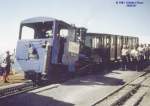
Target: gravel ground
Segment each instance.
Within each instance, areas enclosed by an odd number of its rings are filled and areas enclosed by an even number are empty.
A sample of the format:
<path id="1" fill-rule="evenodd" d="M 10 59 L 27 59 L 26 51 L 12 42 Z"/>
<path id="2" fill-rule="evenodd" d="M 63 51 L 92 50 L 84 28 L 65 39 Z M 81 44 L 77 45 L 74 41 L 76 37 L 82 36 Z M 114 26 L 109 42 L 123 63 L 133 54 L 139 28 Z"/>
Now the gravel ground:
<path id="1" fill-rule="evenodd" d="M 18 83 L 26 81 L 24 78 L 24 74 L 22 73 L 17 73 L 13 75 L 12 72 L 9 76 L 9 81 L 8 79 L 9 83 L 5 83 L 3 82 L 3 78 L 4 77 L 0 76 L 0 87 L 3 86 L 10 85 L 11 84 Z"/>

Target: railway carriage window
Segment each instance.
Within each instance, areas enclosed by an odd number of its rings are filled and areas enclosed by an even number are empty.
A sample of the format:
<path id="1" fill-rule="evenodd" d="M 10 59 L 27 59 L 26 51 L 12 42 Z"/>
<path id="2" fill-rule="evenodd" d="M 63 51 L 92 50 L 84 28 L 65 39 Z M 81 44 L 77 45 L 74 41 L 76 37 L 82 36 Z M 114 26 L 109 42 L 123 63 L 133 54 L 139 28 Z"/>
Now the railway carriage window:
<path id="1" fill-rule="evenodd" d="M 111 37 L 111 45 L 114 45 L 114 37 Z"/>
<path id="2" fill-rule="evenodd" d="M 101 42 L 101 46 L 103 46 L 103 37 L 101 37 L 101 41 L 99 42 Z"/>
<path id="3" fill-rule="evenodd" d="M 23 26 L 22 31 L 22 39 L 33 39 L 34 37 L 34 29 L 29 27 Z"/>
<path id="4" fill-rule="evenodd" d="M 138 40 L 137 42 L 137 39 L 134 39 L 133 43 L 134 41 L 134 45 L 137 44 Z"/>
<path id="5" fill-rule="evenodd" d="M 106 40 L 106 44 L 109 43 L 109 39 L 107 38 Z"/>
<path id="6" fill-rule="evenodd" d="M 117 45 L 121 45 L 121 40 L 118 36 L 117 43 Z"/>
<path id="7" fill-rule="evenodd" d="M 107 36 L 106 40 L 106 44 L 109 44 L 110 42 L 110 40 Z"/>
<path id="8" fill-rule="evenodd" d="M 99 47 L 102 47 L 102 41 L 103 43 L 102 38 L 102 37 L 99 37 Z"/>
<path id="9" fill-rule="evenodd" d="M 95 36 L 95 47 L 94 48 L 98 47 L 97 46 L 97 38 Z"/>
<path id="10" fill-rule="evenodd" d="M 95 48 L 97 47 L 97 38 L 95 36 L 92 40 L 92 47 Z"/>
<path id="11" fill-rule="evenodd" d="M 106 44 L 106 37 L 104 37 L 104 47 Z"/>
<path id="12" fill-rule="evenodd" d="M 128 36 L 126 39 L 126 42 L 125 42 L 127 46 L 128 42 Z"/>
<path id="13" fill-rule="evenodd" d="M 104 46 L 104 37 L 102 37 L 102 46 Z"/>
<path id="14" fill-rule="evenodd" d="M 120 40 L 118 36 L 117 41 L 117 45 L 120 45 Z"/>
<path id="15" fill-rule="evenodd" d="M 126 46 L 127 40 L 127 38 L 125 37 L 124 43 Z"/>
<path id="16" fill-rule="evenodd" d="M 129 38 L 128 42 L 130 47 L 131 45 L 132 47 L 132 38 Z"/>
<path id="17" fill-rule="evenodd" d="M 93 44 L 94 48 L 98 48 L 99 46 L 99 38 L 95 37 L 94 39 L 94 43 L 93 41 L 94 45 Z"/>
<path id="18" fill-rule="evenodd" d="M 96 48 L 100 47 L 99 46 L 99 38 L 97 36 L 96 41 Z"/>
<path id="19" fill-rule="evenodd" d="M 133 38 L 132 42 L 132 46 L 133 48 L 136 43 L 135 39 Z"/>
<path id="20" fill-rule="evenodd" d="M 60 36 L 63 37 L 67 37 L 68 35 L 68 29 L 61 29 L 60 32 Z"/>

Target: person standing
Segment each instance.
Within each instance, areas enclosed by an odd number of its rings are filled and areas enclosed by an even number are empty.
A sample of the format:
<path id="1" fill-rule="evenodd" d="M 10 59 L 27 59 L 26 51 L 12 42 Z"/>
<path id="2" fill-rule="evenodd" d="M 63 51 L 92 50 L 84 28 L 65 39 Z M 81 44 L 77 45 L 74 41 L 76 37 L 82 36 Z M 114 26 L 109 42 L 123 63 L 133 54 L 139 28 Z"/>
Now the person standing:
<path id="1" fill-rule="evenodd" d="M 131 50 L 130 55 L 131 56 L 132 68 L 137 71 L 138 71 L 138 63 L 139 57 L 139 53 L 137 49 L 137 47 L 133 47 Z"/>
<path id="2" fill-rule="evenodd" d="M 4 74 L 3 78 L 4 76 L 4 83 L 8 83 L 8 76 L 10 72 L 11 64 L 11 59 L 10 58 L 11 56 L 8 50 L 6 53 L 6 58 L 5 59 L 6 65 Z"/>
<path id="3" fill-rule="evenodd" d="M 1 65 L 0 63 L 0 79 L 1 81 L 4 71 L 4 69 Z"/>
<path id="4" fill-rule="evenodd" d="M 122 64 L 122 68 L 121 66 L 122 70 L 127 70 L 127 66 L 128 60 L 129 48 L 128 50 L 127 45 L 123 45 L 123 47 L 121 51 Z"/>
<path id="5" fill-rule="evenodd" d="M 137 49 L 139 53 L 139 58 L 138 62 L 139 70 L 143 70 L 144 66 L 144 57 L 145 51 L 142 43 L 140 46 L 139 44 L 139 47 Z"/>

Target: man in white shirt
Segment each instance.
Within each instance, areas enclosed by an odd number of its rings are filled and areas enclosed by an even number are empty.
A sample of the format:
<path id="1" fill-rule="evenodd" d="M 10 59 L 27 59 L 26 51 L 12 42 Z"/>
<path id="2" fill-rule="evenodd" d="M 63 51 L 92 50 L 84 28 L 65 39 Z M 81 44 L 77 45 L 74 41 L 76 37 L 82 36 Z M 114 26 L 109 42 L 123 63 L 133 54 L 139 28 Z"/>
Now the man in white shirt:
<path id="1" fill-rule="evenodd" d="M 128 59 L 129 49 L 128 50 L 127 45 L 123 45 L 123 47 L 121 51 L 122 63 L 122 70 L 126 70 L 127 68 Z"/>
<path id="2" fill-rule="evenodd" d="M 134 70 L 138 70 L 138 63 L 139 57 L 139 53 L 136 47 L 133 47 L 133 49 L 131 49 L 130 55 L 131 57 L 132 67 Z"/>

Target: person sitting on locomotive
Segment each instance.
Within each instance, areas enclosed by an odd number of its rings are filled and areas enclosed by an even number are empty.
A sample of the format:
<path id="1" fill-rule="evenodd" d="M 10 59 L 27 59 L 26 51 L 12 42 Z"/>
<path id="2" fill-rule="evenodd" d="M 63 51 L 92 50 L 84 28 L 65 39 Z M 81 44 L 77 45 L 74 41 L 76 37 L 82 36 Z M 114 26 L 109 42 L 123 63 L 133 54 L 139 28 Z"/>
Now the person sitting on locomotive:
<path id="1" fill-rule="evenodd" d="M 128 45 L 123 45 L 123 47 L 121 51 L 121 55 L 122 63 L 122 67 L 121 65 L 122 70 L 126 70 L 127 68 L 128 58 L 129 50 L 127 46 Z"/>
<path id="2" fill-rule="evenodd" d="M 136 46 L 132 48 L 130 54 L 132 64 L 132 68 L 137 71 L 138 69 L 138 63 L 139 57 L 139 53 Z"/>

